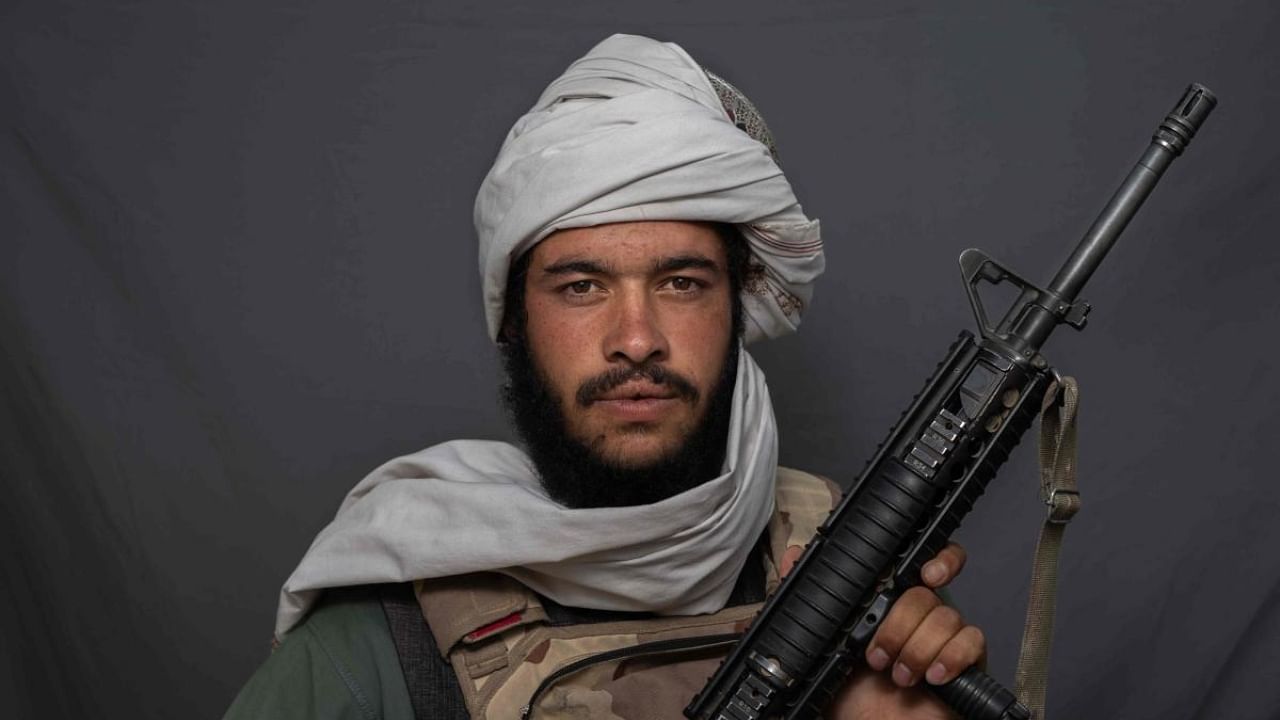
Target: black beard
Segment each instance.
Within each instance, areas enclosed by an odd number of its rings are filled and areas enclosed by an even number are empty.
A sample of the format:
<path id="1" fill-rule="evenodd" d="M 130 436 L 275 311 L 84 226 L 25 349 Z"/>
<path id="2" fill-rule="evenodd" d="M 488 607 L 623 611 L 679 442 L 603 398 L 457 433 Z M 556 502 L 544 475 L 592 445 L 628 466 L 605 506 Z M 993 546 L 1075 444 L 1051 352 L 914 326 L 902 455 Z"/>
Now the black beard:
<path id="1" fill-rule="evenodd" d="M 644 465 L 625 465 L 603 458 L 592 448 L 570 435 L 564 411 L 530 353 L 523 337 L 515 337 L 501 345 L 507 381 L 502 390 L 504 402 L 536 468 L 541 483 L 551 498 L 569 508 L 621 507 L 650 504 L 672 497 L 718 476 L 723 464 L 737 370 L 738 342 L 731 338 L 723 367 L 702 418 L 677 449 Z M 613 373 L 609 380 L 589 383 L 578 391 L 578 399 L 621 383 L 624 377 L 638 373 L 661 385 L 664 372 L 660 366 L 644 366 L 627 373 Z M 673 379 L 667 379 L 683 400 L 696 401 L 696 391 Z"/>

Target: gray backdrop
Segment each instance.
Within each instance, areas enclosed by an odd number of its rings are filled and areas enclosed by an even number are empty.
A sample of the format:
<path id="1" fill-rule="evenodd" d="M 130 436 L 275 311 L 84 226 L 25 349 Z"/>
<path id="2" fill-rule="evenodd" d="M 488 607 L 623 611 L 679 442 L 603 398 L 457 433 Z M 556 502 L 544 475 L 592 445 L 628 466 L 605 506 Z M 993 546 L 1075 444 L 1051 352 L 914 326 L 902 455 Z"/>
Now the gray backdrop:
<path id="1" fill-rule="evenodd" d="M 957 277 L 956 254 L 977 245 L 1036 279 L 1046 279 L 1101 208 L 1188 82 L 1211 86 L 1222 102 L 1186 156 L 1177 162 L 1084 295 L 1096 308 L 1086 333 L 1059 332 L 1050 359 L 1083 383 L 1082 478 L 1086 506 L 1068 534 L 1049 709 L 1055 718 L 1263 718 L 1280 716 L 1280 526 L 1275 464 L 1277 413 L 1277 115 L 1280 111 L 1280 12 L 1267 0 L 1178 3 L 823 2 L 795 8 L 777 2 L 499 3 L 450 8 L 410 2 L 10 2 L 1 11 L 0 292 L 3 583 L 1 716 L 26 718 L 218 716 L 266 653 L 278 587 L 351 484 L 383 460 L 451 437 L 507 437 L 495 391 L 499 369 L 483 331 L 470 214 L 473 194 L 508 127 L 563 67 L 609 33 L 622 30 L 672 40 L 747 91 L 767 115 L 798 197 L 824 224 L 830 265 L 800 335 L 754 349 L 769 376 L 780 421 L 783 462 L 849 481 L 970 315 Z M 958 592 L 968 616 L 989 633 L 994 674 L 1011 681 L 1038 508 L 1030 444 L 1024 445 L 959 535 L 972 554 Z"/>

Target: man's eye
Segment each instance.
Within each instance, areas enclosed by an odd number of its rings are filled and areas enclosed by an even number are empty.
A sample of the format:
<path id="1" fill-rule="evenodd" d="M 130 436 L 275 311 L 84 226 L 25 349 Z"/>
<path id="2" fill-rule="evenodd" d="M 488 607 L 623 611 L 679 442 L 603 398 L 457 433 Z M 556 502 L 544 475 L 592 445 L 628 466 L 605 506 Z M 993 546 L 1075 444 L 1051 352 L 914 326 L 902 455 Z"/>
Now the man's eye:
<path id="1" fill-rule="evenodd" d="M 670 280 L 670 286 L 675 290 L 679 292 L 689 292 L 697 289 L 698 283 L 693 279 L 686 277 L 675 277 Z"/>
<path id="2" fill-rule="evenodd" d="M 593 283 L 589 280 L 581 280 L 569 284 L 567 287 L 568 291 L 572 294 L 587 294 L 593 289 Z"/>

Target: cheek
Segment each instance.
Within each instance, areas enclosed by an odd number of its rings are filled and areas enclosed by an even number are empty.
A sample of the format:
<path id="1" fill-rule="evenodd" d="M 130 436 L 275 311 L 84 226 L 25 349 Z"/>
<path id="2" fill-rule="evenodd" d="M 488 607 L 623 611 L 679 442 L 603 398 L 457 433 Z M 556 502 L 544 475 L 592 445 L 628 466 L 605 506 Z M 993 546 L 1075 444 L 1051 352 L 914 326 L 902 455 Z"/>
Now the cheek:
<path id="1" fill-rule="evenodd" d="M 679 345 L 685 348 L 685 364 L 703 390 L 707 391 L 717 383 L 720 377 L 732 337 L 729 316 L 730 310 L 727 305 L 724 309 L 716 308 L 703 311 L 679 326 Z"/>
<path id="2" fill-rule="evenodd" d="M 580 322 L 574 322 L 567 318 L 558 317 L 531 304 L 526 330 L 528 346 L 537 366 L 563 401 L 572 396 L 585 373 L 583 366 L 588 359 L 588 353 L 584 352 L 589 339 L 589 330 Z"/>

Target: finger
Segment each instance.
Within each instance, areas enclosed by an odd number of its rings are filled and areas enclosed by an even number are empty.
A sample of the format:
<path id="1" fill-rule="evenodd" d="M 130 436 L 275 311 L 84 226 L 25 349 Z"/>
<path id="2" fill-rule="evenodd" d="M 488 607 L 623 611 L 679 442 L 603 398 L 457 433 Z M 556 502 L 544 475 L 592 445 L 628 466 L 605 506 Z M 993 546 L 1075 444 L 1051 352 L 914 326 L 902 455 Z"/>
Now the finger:
<path id="1" fill-rule="evenodd" d="M 779 568 L 780 577 L 786 577 L 792 569 L 802 554 L 804 547 L 792 545 L 785 550 Z"/>
<path id="2" fill-rule="evenodd" d="M 925 680 L 931 684 L 944 684 L 952 680 L 966 669 L 981 662 L 985 654 L 985 637 L 980 629 L 972 625 L 964 627 L 948 641 L 935 658 L 925 674 Z"/>
<path id="3" fill-rule="evenodd" d="M 927 588 L 918 586 L 909 589 L 896 601 L 880 625 L 865 654 L 869 666 L 876 670 L 884 670 L 897 658 L 903 646 L 928 614 L 942 603 L 935 594 Z"/>
<path id="4" fill-rule="evenodd" d="M 938 588 L 944 586 L 953 580 L 962 571 L 967 558 L 967 554 L 963 547 L 955 543 L 950 543 L 945 547 L 932 559 L 925 563 L 921 570 L 921 578 L 926 585 L 932 588 Z"/>
<path id="5" fill-rule="evenodd" d="M 893 668 L 892 675 L 895 683 L 902 687 L 908 687 L 915 684 L 932 666 L 945 646 L 959 633 L 964 626 L 963 620 L 957 611 L 945 605 L 939 605 L 931 610 L 908 639 L 899 654 Z M 952 662 L 958 661 L 962 657 L 958 656 Z"/>

